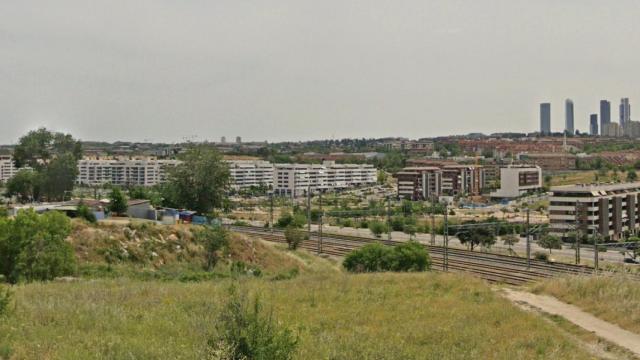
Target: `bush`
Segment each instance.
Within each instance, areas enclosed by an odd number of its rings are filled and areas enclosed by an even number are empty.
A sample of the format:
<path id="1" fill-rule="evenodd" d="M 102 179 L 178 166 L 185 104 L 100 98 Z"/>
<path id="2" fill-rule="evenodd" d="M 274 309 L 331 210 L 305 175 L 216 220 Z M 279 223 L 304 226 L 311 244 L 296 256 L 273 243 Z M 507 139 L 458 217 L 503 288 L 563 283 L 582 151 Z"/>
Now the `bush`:
<path id="1" fill-rule="evenodd" d="M 533 257 L 535 260 L 544 261 L 548 261 L 549 259 L 549 257 L 547 253 L 543 252 L 534 252 Z"/>
<path id="2" fill-rule="evenodd" d="M 350 252 L 345 258 L 343 265 L 349 272 L 369 272 L 392 271 L 400 272 L 419 271 L 424 271 L 429 269 L 431 265 L 431 260 L 425 247 L 414 241 L 410 241 L 394 247 L 386 246 L 378 243 L 368 244 L 359 249 Z"/>
<path id="3" fill-rule="evenodd" d="M 304 215 L 300 214 L 296 214 L 295 216 L 290 213 L 284 213 L 278 219 L 275 226 L 279 228 L 286 228 L 292 226 L 298 228 L 302 228 L 306 223 L 306 219 Z"/>
<path id="4" fill-rule="evenodd" d="M 228 231 L 221 226 L 205 226 L 205 227 L 194 232 L 194 237 L 196 242 L 203 245 L 205 249 L 207 258 L 206 259 L 206 266 L 207 270 L 211 270 L 217 263 L 219 259 L 218 252 L 228 246 L 228 238 L 229 236 Z"/>
<path id="5" fill-rule="evenodd" d="M 239 226 L 243 227 L 250 226 L 250 225 L 247 221 L 241 220 L 237 220 L 233 222 L 233 226 Z M 265 224 L 268 226 L 268 223 Z"/>
<path id="6" fill-rule="evenodd" d="M 369 228 L 372 233 L 375 237 L 381 237 L 382 234 L 388 232 L 388 227 L 386 224 L 376 220 L 369 222 Z"/>
<path id="7" fill-rule="evenodd" d="M 305 239 L 307 235 L 304 231 L 293 226 L 288 226 L 285 231 L 284 236 L 289 248 L 289 249 L 293 250 L 297 249 L 301 242 Z"/>
<path id="8" fill-rule="evenodd" d="M 213 351 L 230 359 L 283 360 L 291 359 L 298 344 L 298 338 L 286 327 L 280 326 L 274 319 L 270 312 L 265 316 L 263 307 L 257 296 L 251 303 L 245 294 L 239 294 L 233 286 L 230 290 L 228 301 L 218 320 L 217 327 L 218 336 L 208 342 Z"/>
<path id="9" fill-rule="evenodd" d="M 77 208 L 77 217 L 85 220 L 90 223 L 96 223 L 97 221 L 95 214 L 93 213 L 89 207 L 84 204 L 80 203 Z"/>
<path id="10" fill-rule="evenodd" d="M 345 258 L 343 265 L 349 272 L 374 272 L 385 271 L 389 269 L 391 260 L 390 253 L 391 248 L 378 243 L 372 243 L 350 252 Z"/>
<path id="11" fill-rule="evenodd" d="M 410 241 L 393 247 L 392 253 L 390 271 L 402 272 L 423 271 L 431 268 L 431 260 L 426 248 L 417 242 L 415 241 Z"/>
<path id="12" fill-rule="evenodd" d="M 10 282 L 41 280 L 51 280 L 56 277 L 74 274 L 76 264 L 75 255 L 71 246 L 65 241 L 71 231 L 71 224 L 69 220 L 63 213 L 53 211 L 40 216 L 32 210 L 25 211 L 21 210 L 15 218 L 0 219 L 0 274 L 4 275 Z"/>

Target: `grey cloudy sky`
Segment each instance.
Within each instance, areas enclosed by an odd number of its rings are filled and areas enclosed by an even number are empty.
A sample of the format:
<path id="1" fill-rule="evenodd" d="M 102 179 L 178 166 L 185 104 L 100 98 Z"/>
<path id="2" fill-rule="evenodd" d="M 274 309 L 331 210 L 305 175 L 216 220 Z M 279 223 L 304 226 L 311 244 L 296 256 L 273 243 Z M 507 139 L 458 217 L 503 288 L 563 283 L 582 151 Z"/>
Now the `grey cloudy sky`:
<path id="1" fill-rule="evenodd" d="M 532 131 L 538 128 L 538 103 L 552 101 L 552 127 L 559 131 L 563 126 L 563 102 L 568 96 L 575 101 L 576 127 L 585 131 L 589 112 L 597 112 L 600 97 L 612 100 L 612 118 L 617 119 L 617 106 L 622 95 L 632 98 L 632 118 L 640 119 L 640 62 L 640 2 L 636 0 L 599 1 L 593 0 L 523 0 L 415 1 L 195 0 L 65 0 L 31 1 L 7 0 L 0 2 L 0 143 L 11 143 L 29 129 L 41 126 L 67 131 L 84 140 L 129 140 L 180 141 L 185 137 L 200 140 L 241 135 L 243 139 L 273 141 L 323 138 L 405 136 L 413 138 L 477 131 Z"/>

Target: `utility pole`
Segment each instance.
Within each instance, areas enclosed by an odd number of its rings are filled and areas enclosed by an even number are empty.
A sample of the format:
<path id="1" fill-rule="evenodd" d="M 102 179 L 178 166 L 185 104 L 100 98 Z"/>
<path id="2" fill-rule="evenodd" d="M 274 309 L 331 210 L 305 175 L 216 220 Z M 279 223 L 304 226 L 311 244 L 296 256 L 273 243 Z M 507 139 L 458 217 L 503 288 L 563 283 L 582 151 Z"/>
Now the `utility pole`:
<path id="1" fill-rule="evenodd" d="M 598 241 L 598 236 L 597 229 L 594 222 L 595 222 L 595 211 L 594 213 L 593 209 L 595 206 L 593 202 L 592 203 L 592 221 L 591 219 L 592 225 L 593 236 L 594 250 L 594 271 L 597 276 L 598 272 L 599 264 Z"/>
<path id="2" fill-rule="evenodd" d="M 445 202 L 444 207 L 444 242 L 443 271 L 448 271 L 448 203 Z"/>
<path id="3" fill-rule="evenodd" d="M 391 243 L 391 233 L 392 229 L 391 224 L 391 203 L 390 198 L 391 197 L 387 196 L 387 215 L 388 235 L 388 242 Z"/>
<path id="4" fill-rule="evenodd" d="M 435 223 L 435 215 L 432 210 L 431 217 L 431 245 L 435 245 L 436 243 Z"/>
<path id="5" fill-rule="evenodd" d="M 273 197 L 273 193 L 270 193 L 269 196 L 270 205 L 269 214 L 269 225 L 270 231 L 272 234 L 274 230 L 273 217 L 273 204 L 274 206 Z"/>
<path id="6" fill-rule="evenodd" d="M 531 258 L 530 254 L 531 250 L 530 245 L 530 210 L 531 209 L 527 208 L 526 217 L 526 246 L 527 264 L 527 268 L 529 271 L 531 264 Z"/>
<path id="7" fill-rule="evenodd" d="M 318 241 L 318 254 L 322 253 L 322 246 L 323 236 L 322 232 L 323 220 L 322 197 L 322 192 L 320 192 L 319 195 L 319 204 L 320 210 L 319 225 L 319 229 L 318 236 L 319 234 Z"/>
<path id="8" fill-rule="evenodd" d="M 307 196 L 307 218 L 308 226 L 309 240 L 311 237 L 311 187 L 312 186 L 308 185 Z"/>

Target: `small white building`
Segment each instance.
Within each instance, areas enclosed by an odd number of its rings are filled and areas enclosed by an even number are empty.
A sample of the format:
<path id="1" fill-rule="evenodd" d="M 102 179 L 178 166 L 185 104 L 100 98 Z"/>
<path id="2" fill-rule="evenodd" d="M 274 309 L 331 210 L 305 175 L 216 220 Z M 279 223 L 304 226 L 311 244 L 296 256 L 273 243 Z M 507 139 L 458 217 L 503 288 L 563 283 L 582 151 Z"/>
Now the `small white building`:
<path id="1" fill-rule="evenodd" d="M 538 190 L 542 188 L 542 174 L 540 166 L 524 166 L 512 165 L 500 169 L 500 188 L 495 192 L 493 192 L 489 195 L 494 198 L 514 198 L 527 193 Z"/>
<path id="2" fill-rule="evenodd" d="M 5 182 L 12 178 L 18 171 L 14 164 L 13 160 L 11 156 L 0 156 L 0 182 Z"/>

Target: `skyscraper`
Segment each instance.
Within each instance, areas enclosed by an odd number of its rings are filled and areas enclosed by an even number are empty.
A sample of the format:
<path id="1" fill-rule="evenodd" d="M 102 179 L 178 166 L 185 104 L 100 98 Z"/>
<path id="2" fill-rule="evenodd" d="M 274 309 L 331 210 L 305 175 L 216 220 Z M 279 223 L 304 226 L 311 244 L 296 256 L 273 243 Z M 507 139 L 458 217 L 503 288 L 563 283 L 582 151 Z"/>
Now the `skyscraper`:
<path id="1" fill-rule="evenodd" d="M 622 98 L 621 101 L 620 108 L 619 106 L 620 112 L 619 118 L 620 122 L 620 125 L 624 128 L 629 122 L 631 120 L 630 115 L 631 108 L 630 107 L 629 99 L 627 98 Z"/>
<path id="2" fill-rule="evenodd" d="M 574 122 L 574 105 L 572 100 L 570 99 L 566 99 L 565 104 L 565 132 L 568 134 L 573 134 L 575 133 Z"/>
<path id="3" fill-rule="evenodd" d="M 604 127 L 604 125 L 608 124 L 611 122 L 610 113 L 611 113 L 610 108 L 610 102 L 606 100 L 601 100 L 600 103 L 600 133 L 602 134 Z"/>
<path id="4" fill-rule="evenodd" d="M 540 103 L 540 133 L 544 135 L 549 135 L 551 132 L 551 103 Z"/>
<path id="5" fill-rule="evenodd" d="M 590 117 L 590 133 L 593 137 L 594 136 L 598 135 L 598 114 L 591 114 Z"/>

